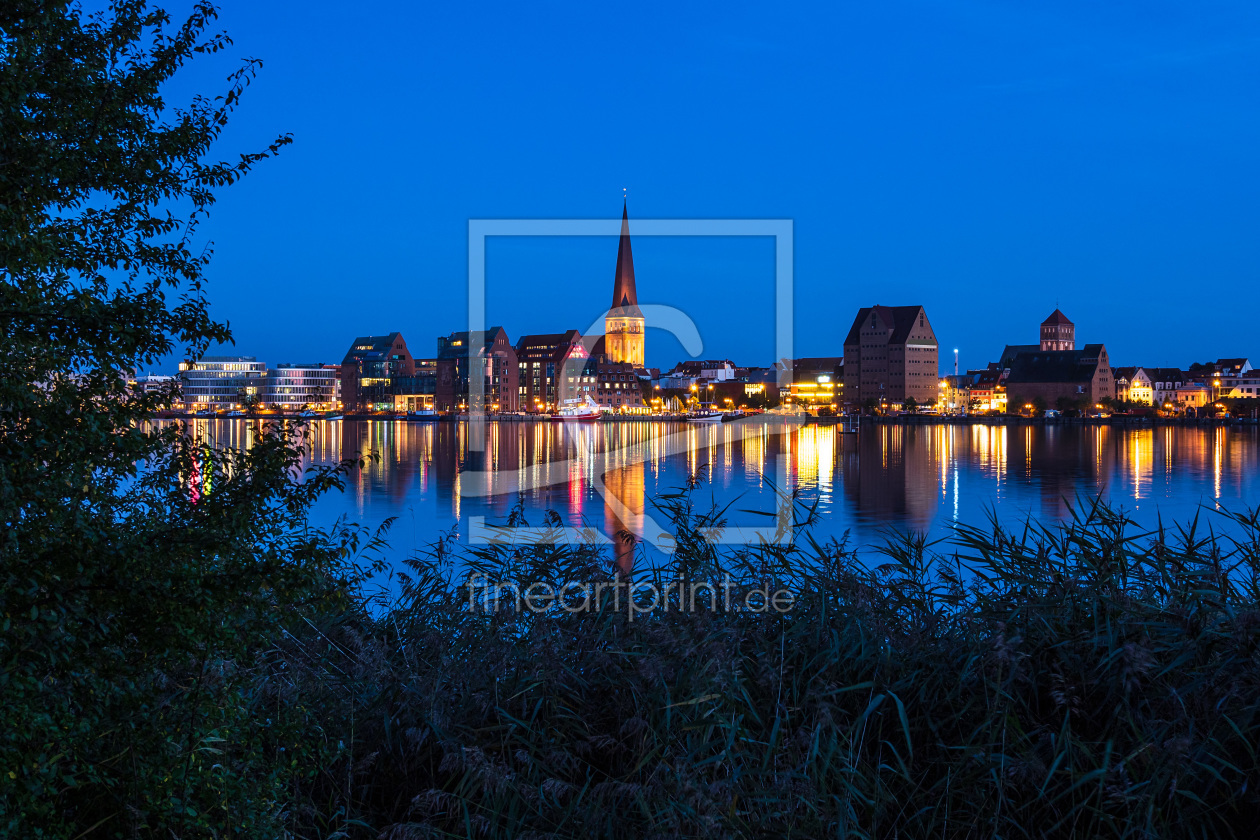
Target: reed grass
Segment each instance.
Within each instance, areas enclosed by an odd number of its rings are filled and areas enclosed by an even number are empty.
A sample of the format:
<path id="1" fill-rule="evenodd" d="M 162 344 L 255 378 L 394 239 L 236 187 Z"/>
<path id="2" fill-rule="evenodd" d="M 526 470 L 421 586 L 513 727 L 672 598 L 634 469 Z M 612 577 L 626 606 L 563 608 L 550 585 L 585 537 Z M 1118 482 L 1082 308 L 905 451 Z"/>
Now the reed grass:
<path id="1" fill-rule="evenodd" d="M 471 568 L 519 584 L 606 579 L 612 560 L 598 545 L 463 548 L 447 537 L 408 562 L 399 600 L 306 623 L 274 651 L 260 705 L 298 705 L 338 756 L 299 791 L 289 822 L 297 836 L 416 838 L 758 837 L 867 838 L 1250 837 L 1260 824 L 1257 747 L 1260 736 L 1260 512 L 1227 516 L 1226 537 L 1205 517 L 1148 533 L 1102 502 L 1081 500 L 1066 523 L 1006 528 L 993 517 L 938 544 L 916 535 L 892 536 L 876 556 L 862 556 L 844 539 L 821 542 L 810 535 L 815 512 L 799 501 L 794 543 L 720 550 L 696 536 L 723 523 L 724 512 L 700 507 L 695 487 L 656 500 L 680 534 L 678 550 L 666 567 L 640 574 L 662 581 L 730 576 L 745 585 L 770 581 L 795 593 L 795 607 L 783 615 L 719 609 L 644 614 L 631 623 L 623 612 L 470 612 L 463 576 Z"/>

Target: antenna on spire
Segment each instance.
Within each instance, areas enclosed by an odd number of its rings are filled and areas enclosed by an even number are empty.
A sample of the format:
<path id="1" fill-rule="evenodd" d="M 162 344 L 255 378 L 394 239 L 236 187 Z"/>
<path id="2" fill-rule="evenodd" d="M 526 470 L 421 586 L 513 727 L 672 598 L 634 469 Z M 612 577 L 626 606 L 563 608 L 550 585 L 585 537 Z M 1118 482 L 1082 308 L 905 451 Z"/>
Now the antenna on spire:
<path id="1" fill-rule="evenodd" d="M 628 189 L 623 187 L 623 201 L 628 201 Z"/>

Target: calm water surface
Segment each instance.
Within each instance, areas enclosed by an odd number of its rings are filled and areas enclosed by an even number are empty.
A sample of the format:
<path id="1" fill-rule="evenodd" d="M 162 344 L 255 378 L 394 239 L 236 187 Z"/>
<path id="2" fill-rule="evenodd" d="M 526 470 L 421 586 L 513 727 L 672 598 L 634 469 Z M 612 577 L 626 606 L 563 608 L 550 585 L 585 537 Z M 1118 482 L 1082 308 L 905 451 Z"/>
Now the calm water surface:
<path id="1" fill-rule="evenodd" d="M 990 507 L 1007 523 L 1062 520 L 1075 498 L 1099 496 L 1121 506 L 1142 524 L 1186 520 L 1202 507 L 1237 509 L 1260 504 L 1260 441 L 1255 427 L 1229 428 L 1067 426 L 865 425 L 858 434 L 843 434 L 838 427 L 749 424 L 500 422 L 485 424 L 480 434 L 466 422 L 318 422 L 313 426 L 313 459 L 322 463 L 375 452 L 381 457 L 350 477 L 345 492 L 322 499 L 314 514 L 322 525 L 343 516 L 370 527 L 397 516 L 391 539 L 393 550 L 403 554 L 430 544 L 439 532 L 453 530 L 462 544 L 486 539 L 522 497 L 529 525 L 542 526 L 545 511 L 556 511 L 566 525 L 612 534 L 624 527 L 654 545 L 668 523 L 651 505 L 652 497 L 681 488 L 689 474 L 707 473 L 698 499 L 729 505 L 731 527 L 767 527 L 784 487 L 818 503 L 822 534 L 839 536 L 848 530 L 859 545 L 881 543 L 889 529 L 925 531 L 935 537 L 947 536 L 954 522 L 982 523 Z M 196 433 L 225 444 L 248 445 L 253 421 L 194 421 Z"/>

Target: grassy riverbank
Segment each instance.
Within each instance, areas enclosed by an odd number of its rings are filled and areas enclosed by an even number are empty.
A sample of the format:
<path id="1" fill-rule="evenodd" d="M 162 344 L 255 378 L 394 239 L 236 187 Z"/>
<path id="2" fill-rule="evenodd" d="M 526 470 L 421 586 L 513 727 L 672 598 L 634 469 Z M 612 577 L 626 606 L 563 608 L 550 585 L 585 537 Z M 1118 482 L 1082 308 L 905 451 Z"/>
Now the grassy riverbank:
<path id="1" fill-rule="evenodd" d="M 728 573 L 740 586 L 772 582 L 795 593 L 795 607 L 782 615 L 718 609 L 648 613 L 631 622 L 622 611 L 471 612 L 447 543 L 413 562 L 404 600 L 374 620 L 362 612 L 326 617 L 277 648 L 260 690 L 277 709 L 300 702 L 325 740 L 342 745 L 335 760 L 299 788 L 289 826 L 303 835 L 343 829 L 349 836 L 626 837 L 1096 837 L 1249 836 L 1260 810 L 1256 745 L 1260 738 L 1260 598 L 1260 529 L 1254 516 L 1238 518 L 1245 540 L 1212 539 L 1205 521 L 1143 535 L 1113 511 L 1087 505 L 1070 525 L 1009 531 L 991 525 L 962 529 L 955 545 L 930 546 L 910 536 L 887 547 L 881 563 L 858 559 L 843 543 L 816 544 L 805 535 L 793 549 L 767 547 L 719 554 L 698 539 L 685 538 L 666 578 L 714 579 Z M 609 560 L 590 547 L 479 550 L 463 558 L 490 576 L 519 584 L 599 579 Z M 716 524 L 712 516 L 697 516 L 685 494 L 661 500 L 685 535 Z"/>

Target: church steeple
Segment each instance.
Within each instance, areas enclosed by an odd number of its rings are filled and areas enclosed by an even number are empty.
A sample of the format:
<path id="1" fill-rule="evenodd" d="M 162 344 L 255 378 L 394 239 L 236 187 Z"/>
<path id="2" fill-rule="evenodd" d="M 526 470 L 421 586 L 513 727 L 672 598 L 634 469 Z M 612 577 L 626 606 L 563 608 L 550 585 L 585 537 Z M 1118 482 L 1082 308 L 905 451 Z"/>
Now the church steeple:
<path id="1" fill-rule="evenodd" d="M 637 305 L 637 296 L 628 219 L 628 205 L 623 203 L 623 217 L 617 257 L 612 304 L 610 308 L 615 310 L 625 308 L 627 315 L 641 315 Z"/>
<path id="2" fill-rule="evenodd" d="M 644 364 L 644 317 L 637 304 L 637 295 L 628 220 L 628 207 L 623 204 L 623 216 L 617 258 L 612 304 L 605 318 L 604 353 L 609 362 L 625 363 L 641 369 Z"/>

